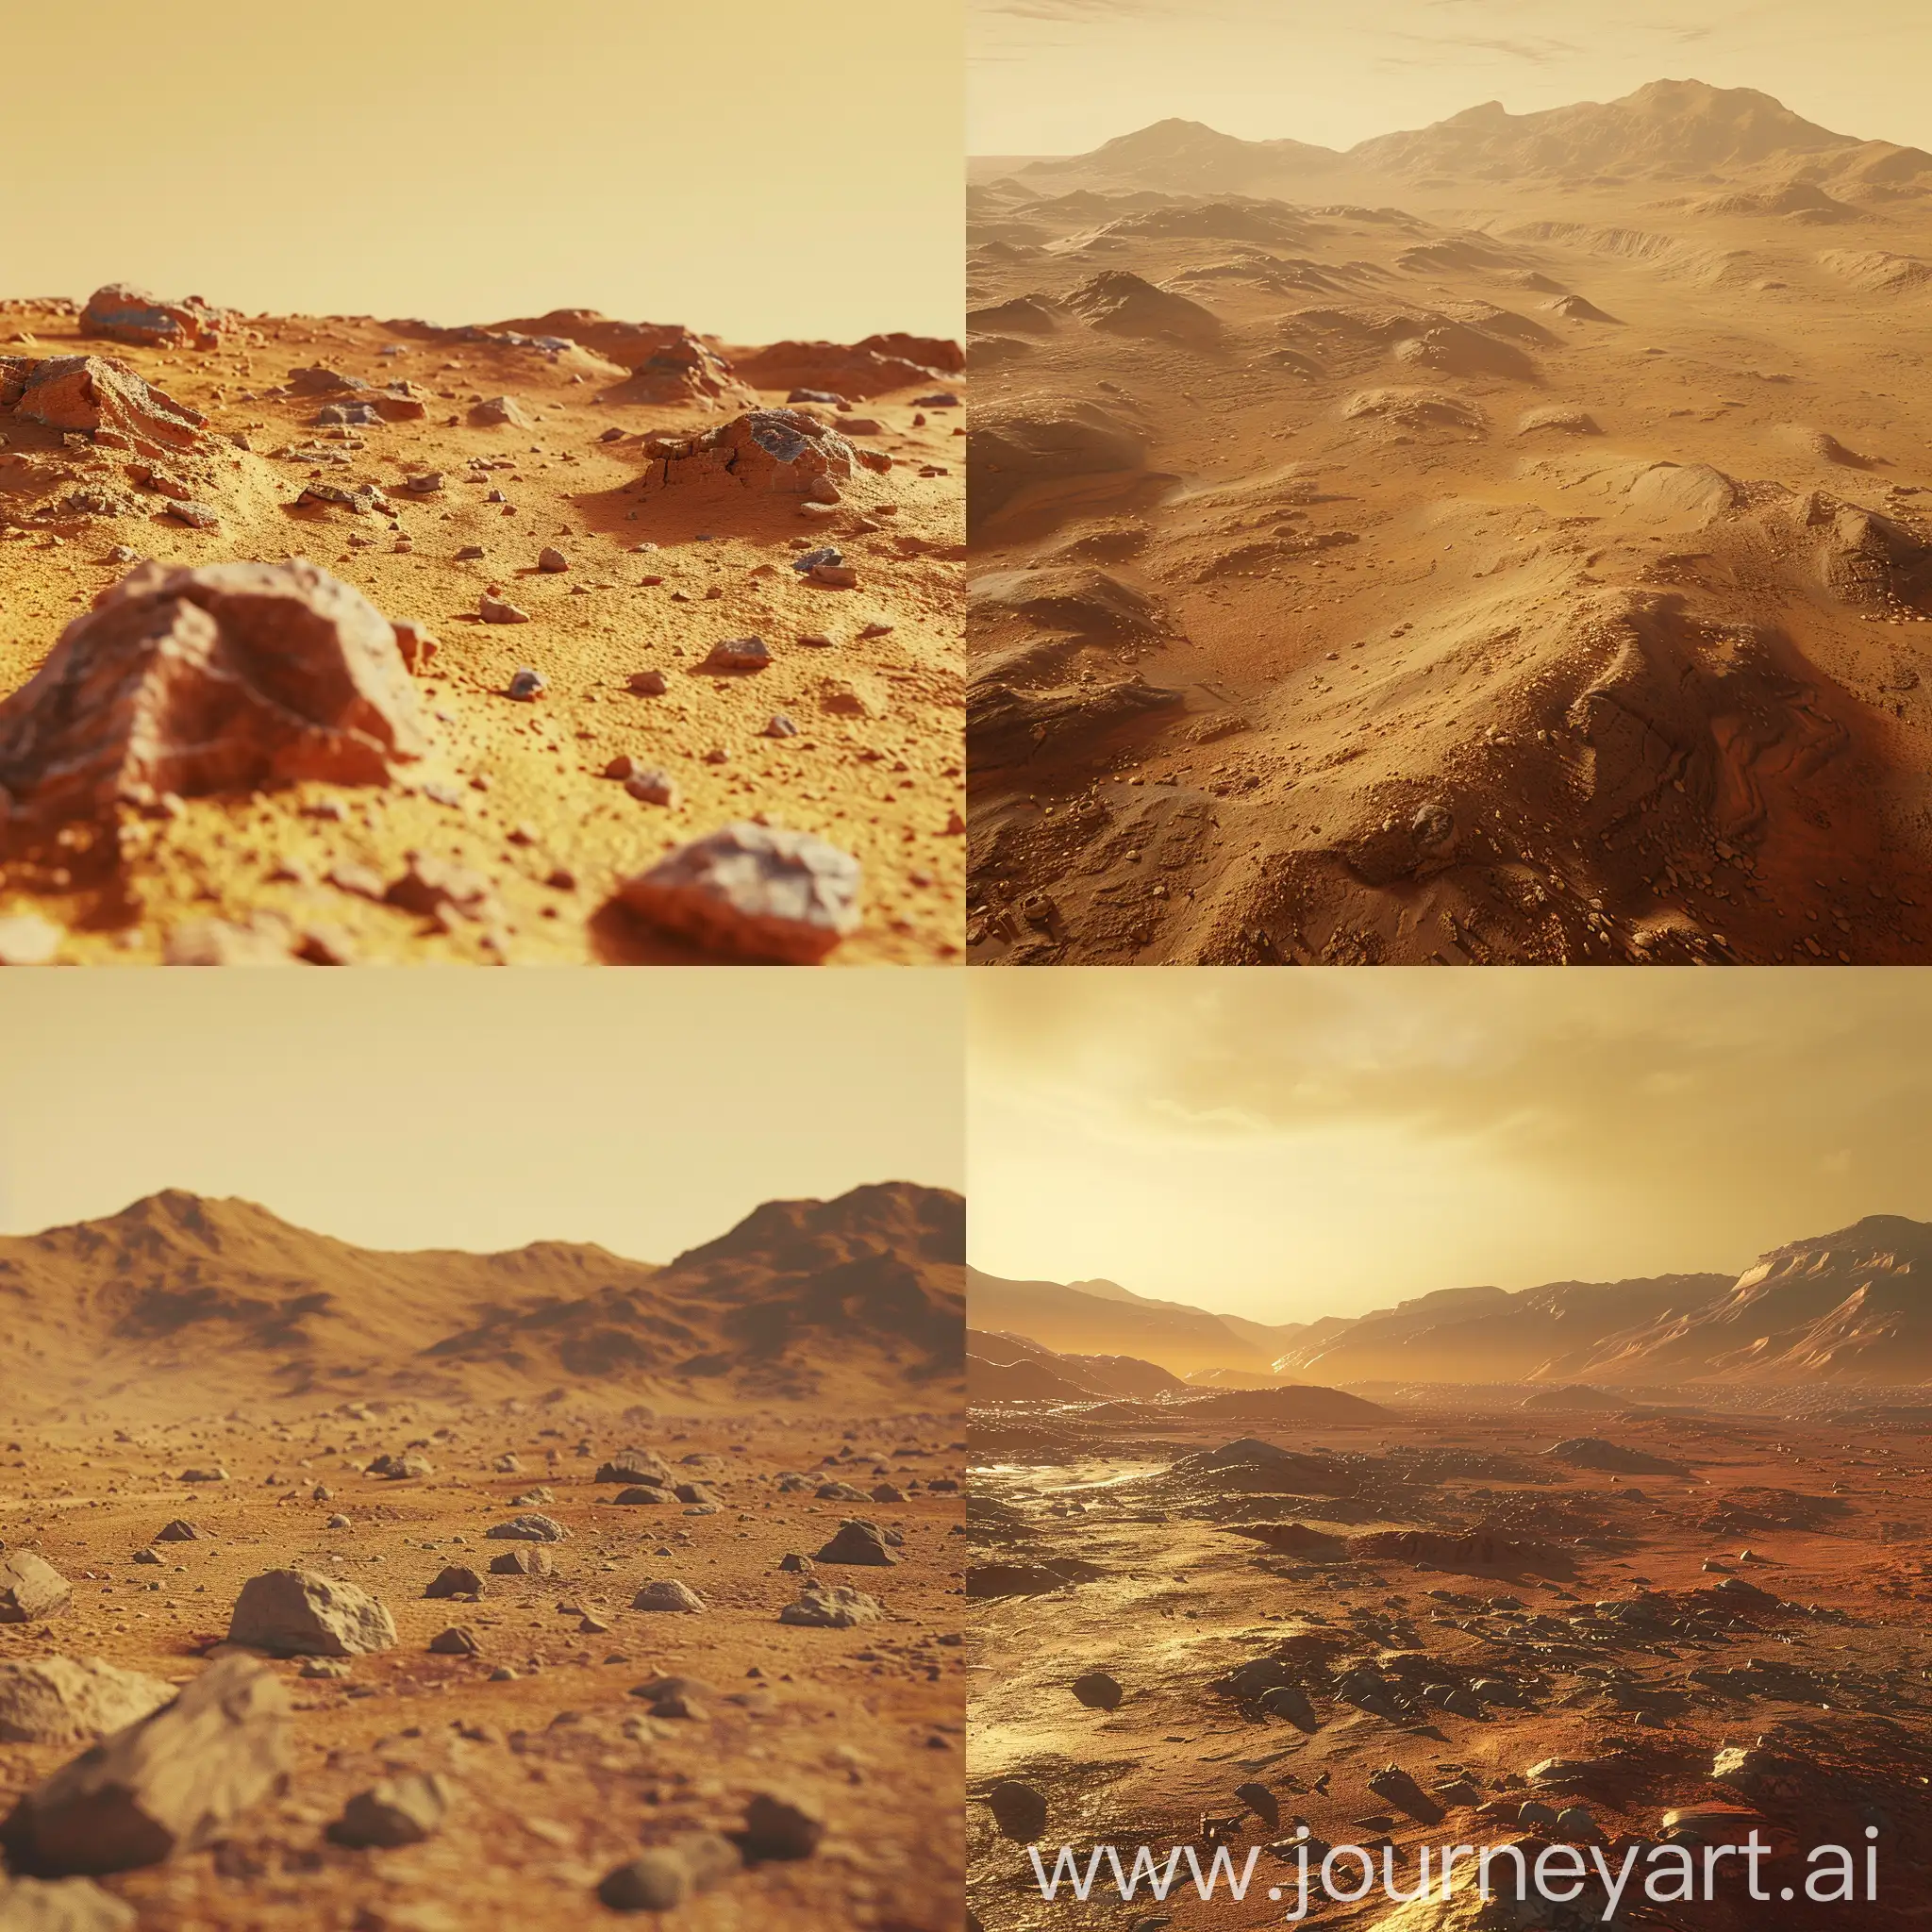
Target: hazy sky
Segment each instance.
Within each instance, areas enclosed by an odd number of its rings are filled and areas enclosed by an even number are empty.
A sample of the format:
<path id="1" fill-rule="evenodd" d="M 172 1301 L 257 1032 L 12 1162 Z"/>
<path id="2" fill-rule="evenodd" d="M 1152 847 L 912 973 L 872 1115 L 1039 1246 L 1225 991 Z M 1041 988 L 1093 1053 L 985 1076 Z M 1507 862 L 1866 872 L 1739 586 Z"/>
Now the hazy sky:
<path id="1" fill-rule="evenodd" d="M 1348 1313 L 1437 1288 L 1741 1269 L 1765 1249 L 1883 1211 L 1932 1221 L 1932 970 L 1740 971 L 1096 969 L 969 974 L 969 1239 L 976 1265 L 1008 1277 L 1112 1278 L 1134 1291 L 1271 1321 Z"/>
<path id="2" fill-rule="evenodd" d="M 1821 6 L 1814 0 L 1352 0 L 1339 7 L 1323 0 L 970 0 L 970 150 L 982 155 L 1076 153 L 1165 117 L 1193 119 L 1245 139 L 1287 137 L 1339 148 L 1387 131 L 1422 126 L 1492 98 L 1514 113 L 1624 95 L 1648 80 L 1697 78 L 1718 86 L 1757 88 L 1836 132 L 1932 147 L 1932 10 L 1920 0 L 1864 0 L 1859 6 Z"/>
<path id="3" fill-rule="evenodd" d="M 860 1183 L 896 1178 L 952 1188 L 962 1186 L 962 974 L 909 969 L 831 974 L 772 969 L 522 973 L 466 969 L 315 974 L 234 971 L 0 973 L 0 1232 L 19 1233 L 109 1212 L 165 1186 L 254 1200 L 293 1223 L 372 1246 L 503 1248 L 543 1238 L 594 1241 L 631 1257 L 658 1262 L 721 1233 L 765 1198 L 834 1195 Z"/>
<path id="4" fill-rule="evenodd" d="M 335 0 L 321 9 L 253 0 L 199 0 L 175 8 L 134 0 L 8 8 L 0 175 L 8 183 L 3 294 L 85 294 L 112 279 L 258 310 L 416 316 L 453 325 L 581 306 L 758 343 L 790 335 L 850 340 L 882 328 L 957 334 L 961 326 L 962 0 Z"/>

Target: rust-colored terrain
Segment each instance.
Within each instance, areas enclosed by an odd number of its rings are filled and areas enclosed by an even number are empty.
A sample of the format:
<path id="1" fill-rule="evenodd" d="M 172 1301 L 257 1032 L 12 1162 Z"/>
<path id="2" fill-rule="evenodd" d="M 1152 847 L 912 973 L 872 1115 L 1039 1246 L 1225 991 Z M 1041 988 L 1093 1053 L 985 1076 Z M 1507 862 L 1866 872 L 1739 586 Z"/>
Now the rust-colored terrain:
<path id="1" fill-rule="evenodd" d="M 975 1332 L 972 1344 L 971 1901 L 983 1932 L 1130 1924 L 1142 1913 L 1198 1928 L 1276 1924 L 1295 1904 L 1296 1845 L 1392 1847 L 1398 1882 L 1412 1890 L 1419 1848 L 1512 1843 L 1644 1860 L 1612 1924 L 1690 1932 L 1807 1932 L 1917 1924 L 1932 1873 L 1931 1519 L 1926 1507 L 1928 1406 L 1911 1322 L 1896 1313 L 1915 1271 L 1914 1224 L 1874 1221 L 1769 1255 L 1724 1294 L 1675 1276 L 1678 1312 L 1579 1345 L 1597 1364 L 1589 1384 L 1491 1353 L 1493 1374 L 1428 1375 L 1425 1326 L 1452 1352 L 1458 1315 L 1422 1303 L 1331 1327 L 1337 1367 L 1383 1350 L 1411 1379 L 1217 1391 L 1160 1385 L 1162 1363 L 1058 1354 L 1021 1336 Z M 1258 1857 L 1246 1900 L 1201 1900 L 1185 1870 L 1168 1902 L 1124 1905 L 1105 1875 L 1089 1902 L 1041 1900 L 1028 1846 L 1051 1868 L 1060 1845 L 1154 1847 Z M 1309 1924 L 1405 1932 L 1602 1924 L 1605 1895 L 1592 1883 L 1573 1906 L 1480 1915 L 1472 1903 L 1318 1905 Z M 1651 1847 L 1743 1843 L 1753 1828 L 1770 1848 L 1755 1902 L 1735 1864 L 1709 1904 L 1644 1898 Z M 1820 1843 L 1879 1849 L 1879 1897 L 1839 1906 L 1807 1900 L 1806 1851 Z M 1655 1289 L 1617 1283 L 1624 1312 Z"/>
<path id="2" fill-rule="evenodd" d="M 1514 117 L 1492 106 L 1341 153 L 1164 122 L 1080 157 L 979 166 L 972 201 L 971 958 L 987 963 L 1899 962 L 1932 957 L 1932 724 L 1924 679 L 1932 608 L 1932 393 L 1921 343 L 1932 310 L 1932 155 L 1830 133 L 1752 92 L 1664 81 L 1617 102 Z"/>
<path id="3" fill-rule="evenodd" d="M 685 331 L 568 310 L 464 329 L 357 317 L 254 317 L 110 289 L 92 299 L 0 303 L 0 785 L 14 793 L 0 868 L 0 951 L 13 963 L 530 962 L 699 963 L 741 955 L 641 915 L 621 888 L 674 849 L 727 824 L 756 823 L 821 838 L 863 869 L 858 906 L 830 958 L 841 963 L 936 963 L 959 958 L 963 808 L 960 571 L 963 483 L 957 345 L 903 336 L 738 349 Z M 217 712 L 192 664 L 149 678 L 146 715 L 92 699 L 88 758 L 115 769 L 87 810 L 35 813 L 75 755 L 21 724 L 22 692 L 69 625 L 147 559 L 191 567 L 305 557 L 405 629 L 371 652 L 363 682 L 384 684 L 381 760 L 324 758 L 283 709 L 323 711 L 311 691 L 242 717 Z M 760 412 L 790 409 L 834 440 L 836 475 L 816 488 L 675 455 Z M 748 636 L 765 646 L 756 660 L 716 649 Z M 276 633 L 261 655 L 291 662 L 295 641 Z M 793 566 L 821 551 L 840 558 L 831 573 Z"/>
<path id="4" fill-rule="evenodd" d="M 0 1588 L 0 1819 L 86 1747 L 86 1736 L 44 1740 L 7 1730 L 12 1668 L 50 1657 L 95 1658 L 179 1689 L 235 1654 L 270 1672 L 283 1699 L 284 1789 L 223 1810 L 200 1845 L 97 1876 L 102 1927 L 208 1928 L 433 1932 L 625 1921 L 609 1874 L 729 1846 L 664 1924 L 945 1931 L 958 1922 L 964 1694 L 958 1629 L 963 1424 L 958 1393 L 961 1202 L 941 1191 L 893 1184 L 826 1202 L 771 1202 L 724 1237 L 658 1268 L 558 1242 L 505 1256 L 375 1254 L 292 1228 L 249 1204 L 161 1194 L 109 1219 L 5 1243 L 8 1362 L 0 1376 L 0 1564 L 37 1557 L 70 1586 L 64 1604 L 9 1622 Z M 337 1658 L 224 1645 L 246 1580 L 288 1568 L 367 1593 L 390 1614 L 394 1641 Z M 421 1790 L 440 1779 L 440 1818 L 409 1841 L 363 1842 L 342 1823 L 358 1792 Z M 849 1624 L 781 1622 L 786 1607 L 849 1590 L 871 1601 Z M 632 1607 L 651 1583 L 693 1591 L 699 1612 Z M 563 1532 L 555 1541 L 491 1538 L 492 1527 L 533 1517 Z M 15 1873 L 38 1868 L 14 1826 L 0 1825 Z"/>

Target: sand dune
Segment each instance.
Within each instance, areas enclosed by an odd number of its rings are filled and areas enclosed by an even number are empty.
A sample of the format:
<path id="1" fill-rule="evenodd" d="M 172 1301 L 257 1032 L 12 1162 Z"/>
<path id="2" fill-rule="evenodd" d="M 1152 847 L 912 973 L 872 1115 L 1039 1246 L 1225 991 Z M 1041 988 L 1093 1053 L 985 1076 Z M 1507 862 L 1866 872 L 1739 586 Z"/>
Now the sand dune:
<path id="1" fill-rule="evenodd" d="M 1664 83 L 1615 103 L 1512 118 L 1492 108 L 1338 156 L 1164 124 L 1070 159 L 977 175 L 969 204 L 976 234 L 1026 232 L 1024 264 L 974 252 L 971 301 L 989 317 L 1018 300 L 1058 319 L 1017 358 L 988 360 L 971 436 L 973 575 L 1008 587 L 1041 567 L 1092 562 L 1159 621 L 1111 633 L 995 591 L 972 608 L 970 957 L 982 963 L 1907 961 L 1932 949 L 1932 729 L 1919 659 L 1932 611 L 1932 397 L 1899 345 L 1924 317 L 1916 269 L 1932 257 L 1932 158 L 1830 133 L 1748 92 Z M 1103 286 L 1124 304 L 1185 299 L 1213 323 L 1120 336 L 1067 304 Z M 1824 252 L 1798 216 L 1842 211 L 1848 241 Z"/>

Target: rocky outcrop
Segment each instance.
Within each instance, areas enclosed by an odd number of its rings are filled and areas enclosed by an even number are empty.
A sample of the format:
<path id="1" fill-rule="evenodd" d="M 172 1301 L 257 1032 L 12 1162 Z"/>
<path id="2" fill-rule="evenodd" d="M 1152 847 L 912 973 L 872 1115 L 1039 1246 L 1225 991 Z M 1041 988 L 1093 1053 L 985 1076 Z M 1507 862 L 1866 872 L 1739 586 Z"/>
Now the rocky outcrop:
<path id="1" fill-rule="evenodd" d="M 655 461 L 646 480 L 663 486 L 698 483 L 727 477 L 746 489 L 765 492 L 792 493 L 826 501 L 839 501 L 839 486 L 849 481 L 865 457 L 829 425 L 808 411 L 787 408 L 748 411 L 694 437 L 664 431 L 646 439 L 645 452 Z"/>
<path id="2" fill-rule="evenodd" d="M 312 1572 L 279 1570 L 259 1574 L 244 1585 L 233 1610 L 226 1641 L 283 1656 L 301 1655 L 344 1657 L 392 1648 L 396 1641 L 395 1626 L 388 1610 L 375 1599 L 355 1586 Z"/>
<path id="3" fill-rule="evenodd" d="M 71 623 L 36 676 L 0 707 L 0 821 L 41 827 L 108 815 L 118 804 L 151 805 L 162 794 L 200 795 L 307 779 L 384 783 L 396 763 L 420 756 L 427 741 L 424 716 L 390 622 L 356 590 L 303 558 L 279 564 L 232 563 L 188 569 L 145 563 L 96 598 L 94 609 Z"/>
<path id="4" fill-rule="evenodd" d="M 208 420 L 199 411 L 173 398 L 113 358 L 87 356 L 46 358 L 0 357 L 0 409 L 10 408 L 21 419 L 58 430 L 87 434 L 102 446 L 126 448 L 150 458 L 198 447 Z"/>
<path id="5" fill-rule="evenodd" d="M 80 333 L 140 346 L 212 346 L 225 324 L 231 320 L 231 314 L 192 294 L 176 301 L 166 300 L 132 285 L 114 282 L 94 291 L 79 317 Z"/>

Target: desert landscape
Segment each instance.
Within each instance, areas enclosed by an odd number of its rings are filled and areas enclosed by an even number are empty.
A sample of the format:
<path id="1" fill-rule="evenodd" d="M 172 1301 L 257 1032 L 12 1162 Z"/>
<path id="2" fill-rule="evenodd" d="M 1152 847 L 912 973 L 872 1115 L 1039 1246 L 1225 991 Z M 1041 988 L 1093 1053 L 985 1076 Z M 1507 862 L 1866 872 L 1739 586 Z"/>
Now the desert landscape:
<path id="1" fill-rule="evenodd" d="M 962 356 L 954 341 L 902 334 L 737 347 L 680 326 L 628 323 L 578 308 L 460 327 L 364 316 L 254 314 L 113 283 L 87 297 L 0 301 L 0 964 L 949 962 L 960 958 L 963 877 Z"/>
<path id="2" fill-rule="evenodd" d="M 1932 958 L 1932 718 L 1924 679 L 1932 605 L 1932 397 L 1922 342 L 1932 312 L 1932 153 L 1806 119 L 1762 91 L 1669 78 L 1608 100 L 1512 114 L 1496 102 L 1341 149 L 1165 119 L 1080 154 L 977 159 L 970 197 L 970 957 L 974 963 L 1895 963 Z"/>
<path id="3" fill-rule="evenodd" d="M 583 1242 L 540 1241 L 505 1253 L 375 1251 L 295 1226 L 250 1202 L 170 1189 L 105 1216 L 0 1241 L 0 1924 L 43 1932 L 213 1932 L 213 1928 L 421 1932 L 603 1922 L 939 1932 L 958 1924 L 962 1830 L 962 1199 L 944 1190 L 897 1182 L 764 1204 L 719 1237 L 654 1266 Z"/>
<path id="4" fill-rule="evenodd" d="M 1707 1932 L 1920 1924 L 1932 1864 L 1932 1664 L 1926 1314 L 1917 1288 L 1932 1259 L 1932 1224 L 1884 1215 L 1768 1252 L 1741 1274 L 1444 1291 L 1356 1317 L 1281 1326 L 1274 1341 L 1199 1307 L 1141 1299 L 1113 1284 L 971 1280 L 971 1903 L 985 1932 L 1074 1925 L 1257 1926 L 1294 1911 L 1299 1846 L 1391 1848 L 1399 1885 L 1413 1891 L 1418 1849 L 1486 1844 L 1600 1851 L 1611 1871 L 1654 1846 L 1769 1845 L 1751 1898 L 1740 1866 L 1707 1903 L 1646 1899 L 1643 1862 L 1616 1907 L 1594 1879 L 1568 1905 L 1483 1910 L 1470 1892 L 1418 1905 L 1315 1903 L 1311 1924 L 1407 1932 L 1605 1924 Z M 1224 1846 L 1237 1872 L 1260 1850 L 1245 1900 L 1200 1898 L 1186 1871 L 1166 1901 L 1124 1905 L 1104 1873 L 1090 1900 L 1042 1899 L 1028 1847 L 1051 1869 L 1059 1845 L 1096 1846 L 1193 1847 L 1203 1872 Z M 1807 1898 L 1807 1849 L 1880 1846 L 1878 1897 L 1837 1905 Z"/>

